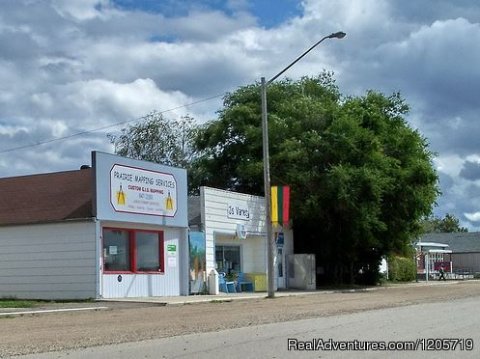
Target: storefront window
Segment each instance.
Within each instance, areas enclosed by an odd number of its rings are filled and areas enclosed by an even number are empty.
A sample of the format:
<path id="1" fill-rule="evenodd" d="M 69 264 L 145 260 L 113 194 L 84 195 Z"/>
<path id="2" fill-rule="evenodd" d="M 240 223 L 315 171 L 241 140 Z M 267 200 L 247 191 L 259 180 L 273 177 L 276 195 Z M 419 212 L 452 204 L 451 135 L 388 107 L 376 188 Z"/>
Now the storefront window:
<path id="1" fill-rule="evenodd" d="M 241 272 L 240 259 L 240 246 L 215 246 L 215 258 L 217 270 L 219 272 L 223 272 L 228 274 L 232 272 Z"/>
<path id="2" fill-rule="evenodd" d="M 136 235 L 137 271 L 157 271 L 161 270 L 160 259 L 160 247 L 159 234 L 150 232 L 137 232 Z"/>
<path id="3" fill-rule="evenodd" d="M 103 248 L 104 270 L 106 272 L 163 272 L 163 232 L 154 232 L 123 229 L 103 228 Z"/>
<path id="4" fill-rule="evenodd" d="M 103 245 L 104 265 L 106 271 L 130 271 L 131 269 L 129 243 L 129 232 L 124 230 L 117 230 L 105 229 L 103 233 Z"/>

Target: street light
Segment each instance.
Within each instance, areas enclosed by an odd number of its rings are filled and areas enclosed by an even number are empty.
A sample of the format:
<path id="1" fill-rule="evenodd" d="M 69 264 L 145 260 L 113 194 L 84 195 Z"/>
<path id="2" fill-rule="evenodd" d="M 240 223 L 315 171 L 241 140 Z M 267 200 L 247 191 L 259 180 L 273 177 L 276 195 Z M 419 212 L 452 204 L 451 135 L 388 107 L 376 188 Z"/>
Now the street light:
<path id="1" fill-rule="evenodd" d="M 261 100 L 262 122 L 263 152 L 264 176 L 265 207 L 266 211 L 267 243 L 267 271 L 268 293 L 268 297 L 272 299 L 275 295 L 274 282 L 274 252 L 271 217 L 271 191 L 269 157 L 268 129 L 267 110 L 267 86 L 300 60 L 312 50 L 326 39 L 334 39 L 332 38 L 343 39 L 347 34 L 343 32 L 336 32 L 324 37 L 312 46 L 276 75 L 266 82 L 264 77 L 261 78 Z"/>

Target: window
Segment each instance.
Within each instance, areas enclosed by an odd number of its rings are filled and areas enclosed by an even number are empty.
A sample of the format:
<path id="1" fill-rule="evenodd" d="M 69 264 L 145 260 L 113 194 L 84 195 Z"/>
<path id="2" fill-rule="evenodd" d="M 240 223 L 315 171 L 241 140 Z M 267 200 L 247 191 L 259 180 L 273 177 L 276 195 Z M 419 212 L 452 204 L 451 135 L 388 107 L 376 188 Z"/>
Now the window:
<path id="1" fill-rule="evenodd" d="M 104 230 L 103 234 L 103 244 L 104 266 L 106 271 L 131 271 L 130 262 L 130 251 L 129 247 L 130 243 L 129 238 L 129 232 L 122 230 Z"/>
<path id="2" fill-rule="evenodd" d="M 161 269 L 160 264 L 160 258 L 159 237 L 158 233 L 144 232 L 137 232 L 136 239 L 137 267 L 137 271 L 158 271 Z"/>
<path id="3" fill-rule="evenodd" d="M 104 272 L 151 272 L 162 273 L 164 270 L 163 253 L 163 232 L 145 231 L 122 229 L 103 228 L 103 250 Z"/>
<path id="4" fill-rule="evenodd" d="M 219 272 L 231 273 L 232 271 L 237 272 L 241 272 L 240 259 L 240 246 L 215 246 L 215 258 L 217 270 Z"/>

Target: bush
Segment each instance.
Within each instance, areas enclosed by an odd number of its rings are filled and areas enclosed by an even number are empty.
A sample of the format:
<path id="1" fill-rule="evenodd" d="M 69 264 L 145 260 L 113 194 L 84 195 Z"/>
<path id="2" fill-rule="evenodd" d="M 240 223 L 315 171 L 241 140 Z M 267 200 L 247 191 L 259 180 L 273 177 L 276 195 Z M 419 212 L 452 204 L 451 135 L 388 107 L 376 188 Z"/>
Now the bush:
<path id="1" fill-rule="evenodd" d="M 397 256 L 391 256 L 388 261 L 389 273 L 389 280 L 403 282 L 407 282 L 415 280 L 416 276 L 416 266 L 412 258 L 401 257 Z"/>

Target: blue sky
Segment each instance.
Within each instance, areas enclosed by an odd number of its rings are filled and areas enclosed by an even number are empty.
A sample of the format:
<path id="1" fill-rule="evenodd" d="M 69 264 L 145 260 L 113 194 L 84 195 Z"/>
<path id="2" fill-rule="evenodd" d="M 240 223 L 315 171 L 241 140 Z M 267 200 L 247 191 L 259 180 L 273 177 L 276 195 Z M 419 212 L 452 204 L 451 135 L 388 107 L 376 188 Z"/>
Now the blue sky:
<path id="1" fill-rule="evenodd" d="M 118 8 L 131 11 L 144 11 L 154 13 L 160 13 L 165 16 L 173 18 L 182 16 L 186 16 L 193 11 L 220 11 L 229 16 L 233 16 L 240 11 L 246 11 L 256 17 L 259 25 L 267 28 L 271 28 L 302 14 L 302 7 L 300 2 L 295 0 L 289 0 L 273 1 L 269 0 L 249 1 L 234 1 L 214 0 L 204 1 L 192 0 L 188 1 L 180 0 L 146 0 L 142 1 L 132 0 L 114 0 L 113 3 Z"/>
<path id="2" fill-rule="evenodd" d="M 480 131 L 478 94 L 480 90 L 480 8 L 477 0 L 303 0 L 227 0 L 184 1 L 172 0 L 2 0 L 0 4 L 0 177 L 76 169 L 90 161 L 90 150 L 113 151 L 106 134 L 115 132 L 154 110 L 165 111 L 166 116 L 177 117 L 188 114 L 201 123 L 213 119 L 222 102 L 222 94 L 276 73 L 321 37 L 340 30 L 347 33 L 346 39 L 326 41 L 288 71 L 287 75 L 294 79 L 304 75 L 314 76 L 324 70 L 333 71 L 342 94 L 360 96 L 372 89 L 388 94 L 399 91 L 411 106 L 408 122 L 425 136 L 436 155 L 434 164 L 440 176 L 442 193 L 435 211 L 438 216 L 453 213 L 471 230 L 480 229 L 480 152 L 478 139 Z M 61 141 L 48 142 L 57 138 L 67 138 Z"/>

